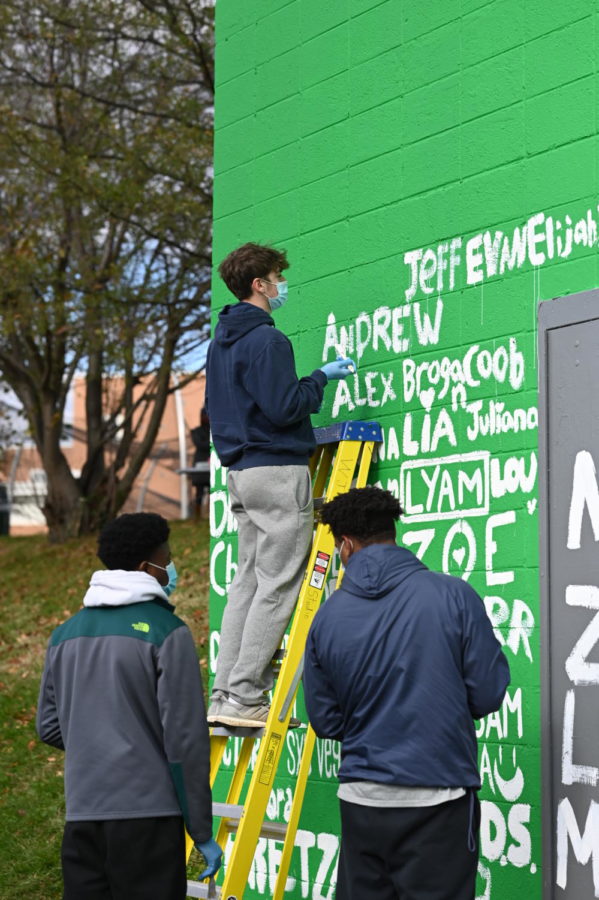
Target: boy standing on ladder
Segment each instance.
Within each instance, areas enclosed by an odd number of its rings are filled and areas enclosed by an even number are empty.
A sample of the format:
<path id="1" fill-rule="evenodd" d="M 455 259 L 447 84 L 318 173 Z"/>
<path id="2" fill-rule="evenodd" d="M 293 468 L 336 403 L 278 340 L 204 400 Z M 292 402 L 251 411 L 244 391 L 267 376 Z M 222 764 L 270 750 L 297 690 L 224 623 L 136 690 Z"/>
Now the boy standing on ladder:
<path id="1" fill-rule="evenodd" d="M 227 468 L 231 508 L 238 521 L 238 569 L 229 591 L 221 628 L 217 667 L 207 721 L 232 726 L 263 727 L 269 715 L 268 692 L 274 683 L 271 662 L 289 622 L 297 598 L 309 552 L 313 530 L 312 490 L 308 462 L 315 446 L 310 414 L 319 411 L 327 381 L 345 378 L 356 368 L 349 358 L 328 363 L 298 381 L 291 342 L 275 328 L 271 313 L 287 301 L 287 283 L 281 272 L 290 266 L 284 251 L 249 242 L 230 253 L 218 267 L 223 281 L 240 302 L 226 306 L 221 312 L 207 359 L 206 405 L 211 424 L 213 442 L 221 463 Z"/>

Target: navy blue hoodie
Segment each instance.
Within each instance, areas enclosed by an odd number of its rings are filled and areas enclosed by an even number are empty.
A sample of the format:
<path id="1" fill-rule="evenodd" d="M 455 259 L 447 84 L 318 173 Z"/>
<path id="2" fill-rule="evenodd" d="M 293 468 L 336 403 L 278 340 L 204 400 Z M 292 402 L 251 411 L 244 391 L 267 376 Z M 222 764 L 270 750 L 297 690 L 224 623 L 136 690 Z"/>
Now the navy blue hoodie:
<path id="1" fill-rule="evenodd" d="M 275 328 L 272 317 L 260 308 L 246 302 L 225 306 L 221 312 L 207 359 L 206 406 L 210 421 L 214 446 L 222 464 L 234 470 L 258 466 L 281 465 L 306 465 L 316 445 L 309 415 L 319 410 L 328 377 L 319 369 L 298 381 L 293 352 L 289 339 Z"/>
<path id="2" fill-rule="evenodd" d="M 393 545 L 374 544 L 350 556 L 342 585 L 318 611 L 309 633 L 305 655 L 304 686 L 308 716 L 317 735 L 342 741 L 339 779 L 344 782 L 365 780 L 393 785 L 480 788 L 474 720 L 500 708 L 510 678 L 508 663 L 494 634 L 480 596 L 463 580 L 430 571 L 407 549 Z"/>

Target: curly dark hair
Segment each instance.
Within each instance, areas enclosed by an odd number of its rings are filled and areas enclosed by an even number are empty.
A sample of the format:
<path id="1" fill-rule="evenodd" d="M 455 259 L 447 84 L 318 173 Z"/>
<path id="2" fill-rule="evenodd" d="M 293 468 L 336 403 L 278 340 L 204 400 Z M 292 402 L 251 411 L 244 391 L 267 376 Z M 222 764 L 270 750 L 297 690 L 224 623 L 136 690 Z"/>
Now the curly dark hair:
<path id="1" fill-rule="evenodd" d="M 398 500 L 389 492 L 373 486 L 367 486 L 362 488 L 353 488 L 324 504 L 319 513 L 320 521 L 329 526 L 336 540 L 340 539 L 342 535 L 353 536 L 364 544 L 379 540 L 395 540 L 395 525 L 403 511 Z"/>
<path id="2" fill-rule="evenodd" d="M 131 571 L 137 569 L 140 563 L 149 559 L 158 548 L 168 541 L 170 531 L 167 521 L 161 515 L 153 513 L 133 513 L 120 516 L 106 525 L 99 535 L 97 555 L 108 569 L 121 569 Z"/>
<path id="3" fill-rule="evenodd" d="M 250 297 L 252 293 L 252 281 L 256 278 L 266 278 L 271 271 L 279 273 L 290 266 L 284 249 L 280 251 L 270 246 L 253 243 L 246 243 L 232 252 L 220 263 L 218 270 L 221 277 L 230 291 L 240 300 L 244 300 Z"/>

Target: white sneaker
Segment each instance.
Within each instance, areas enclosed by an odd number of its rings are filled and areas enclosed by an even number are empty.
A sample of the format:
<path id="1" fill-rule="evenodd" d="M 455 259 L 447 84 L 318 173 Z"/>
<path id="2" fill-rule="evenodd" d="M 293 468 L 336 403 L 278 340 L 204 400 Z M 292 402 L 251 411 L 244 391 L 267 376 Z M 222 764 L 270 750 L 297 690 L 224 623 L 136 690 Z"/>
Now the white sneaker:
<path id="1" fill-rule="evenodd" d="M 270 712 L 270 705 L 265 703 L 254 706 L 246 706 L 230 697 L 221 704 L 217 717 L 217 721 L 221 724 L 231 727 L 238 727 L 261 728 L 265 726 Z"/>
<path id="2" fill-rule="evenodd" d="M 218 692 L 212 695 L 210 704 L 207 713 L 207 720 L 209 724 L 215 724 L 220 721 L 219 716 L 220 711 L 223 704 L 227 699 L 227 695 L 223 693 Z"/>

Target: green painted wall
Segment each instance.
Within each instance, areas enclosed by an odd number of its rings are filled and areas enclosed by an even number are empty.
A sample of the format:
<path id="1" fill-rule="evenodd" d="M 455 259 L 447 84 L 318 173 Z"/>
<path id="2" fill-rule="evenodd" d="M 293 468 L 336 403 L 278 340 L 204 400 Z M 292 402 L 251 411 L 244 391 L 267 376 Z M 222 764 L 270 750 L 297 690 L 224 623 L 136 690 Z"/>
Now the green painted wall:
<path id="1" fill-rule="evenodd" d="M 218 0 L 214 260 L 249 239 L 285 246 L 291 259 L 289 303 L 275 318 L 294 343 L 299 375 L 306 374 L 343 347 L 359 361 L 354 381 L 329 387 L 316 425 L 349 418 L 372 418 L 383 424 L 386 440 L 372 478 L 400 494 L 408 511 L 398 536 L 431 566 L 467 578 L 484 598 L 512 668 L 512 685 L 502 711 L 479 725 L 483 811 L 478 897 L 493 900 L 541 897 L 539 613 L 537 474 L 537 302 L 597 287 L 597 7 L 592 2 L 545 0 L 334 0 Z M 332 898 L 338 833 L 335 773 L 339 749 L 323 741 L 315 758 L 287 895 L 294 898 Z M 213 491 L 212 608 L 212 665 L 226 589 L 235 568 L 235 525 L 227 515 L 224 472 L 215 470 Z M 255 862 L 250 896 L 270 896 L 280 845 L 265 841 Z M 280 777 L 269 813 L 284 818 L 292 778 Z M 296 772 L 298 733 L 289 736 L 283 774 Z M 214 279 L 214 315 L 230 299 L 220 280 Z"/>

